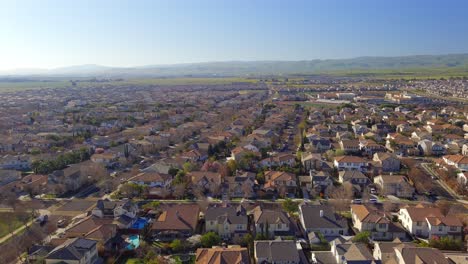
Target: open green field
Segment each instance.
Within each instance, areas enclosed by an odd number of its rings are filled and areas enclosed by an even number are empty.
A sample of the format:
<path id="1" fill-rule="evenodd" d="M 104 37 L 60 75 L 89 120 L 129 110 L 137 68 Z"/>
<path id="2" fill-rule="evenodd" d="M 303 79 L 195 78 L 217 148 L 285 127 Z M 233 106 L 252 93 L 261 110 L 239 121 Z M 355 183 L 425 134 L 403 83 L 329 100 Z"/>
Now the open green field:
<path id="1" fill-rule="evenodd" d="M 217 85 L 237 83 L 254 83 L 258 81 L 256 79 L 244 78 L 197 78 L 153 78 L 149 79 L 145 78 L 141 79 L 128 79 L 121 81 L 93 82 L 84 80 L 85 81 L 78 81 L 75 87 L 80 87 L 87 88 L 92 87 L 136 85 L 134 86 L 143 85 L 162 85 L 166 86 L 179 85 Z M 55 79 L 48 79 L 43 81 L 39 80 L 28 80 L 22 81 L 0 80 L 0 92 L 10 92 L 28 90 L 54 88 L 67 88 L 72 87 L 70 80 L 66 80 L 62 78 Z"/>
<path id="2" fill-rule="evenodd" d="M 21 226 L 28 220 L 30 215 L 26 213 L 21 214 L 10 212 L 1 212 L 0 215 L 0 237 L 2 237 L 6 235 L 11 231 L 9 230 L 15 230 Z"/>
<path id="3" fill-rule="evenodd" d="M 132 85 L 162 85 L 166 86 L 177 85 L 219 85 L 237 83 L 256 83 L 262 76 L 257 77 L 189 77 L 131 78 L 120 81 L 94 82 L 84 78 L 46 77 L 39 77 L 20 79 L 0 79 L 0 92 L 8 92 L 35 89 L 58 88 L 67 88 L 71 87 L 70 79 L 78 80 L 76 87 L 106 87 Z M 329 85 L 327 84 L 301 84 L 297 82 L 306 79 L 315 78 L 318 76 L 339 77 L 360 78 L 364 79 L 362 83 L 354 83 L 354 85 L 380 85 L 390 80 L 430 79 L 453 78 L 468 77 L 468 67 L 444 67 L 442 68 L 425 68 L 403 69 L 392 69 L 386 70 L 382 69 L 372 70 L 363 69 L 351 70 L 326 71 L 312 74 L 294 74 L 279 76 L 274 76 L 262 77 L 268 79 L 277 78 L 281 80 L 288 78 L 288 82 L 281 84 L 292 88 L 313 87 L 321 88 Z M 266 82 L 271 84 L 271 80 Z"/>

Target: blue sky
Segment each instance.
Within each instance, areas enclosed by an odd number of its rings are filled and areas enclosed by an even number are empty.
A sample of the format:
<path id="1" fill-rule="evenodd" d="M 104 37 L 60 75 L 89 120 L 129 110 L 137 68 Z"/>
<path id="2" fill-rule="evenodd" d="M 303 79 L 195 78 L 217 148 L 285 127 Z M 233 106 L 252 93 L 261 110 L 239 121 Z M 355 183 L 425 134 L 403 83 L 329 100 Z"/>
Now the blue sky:
<path id="1" fill-rule="evenodd" d="M 180 0 L 69 0 L 0 0 L 0 70 L 19 68 L 47 68 L 83 64 L 99 64 L 111 66 L 127 66 L 235 60 L 298 60 L 348 58 L 360 56 L 389 56 L 425 54 L 468 53 L 468 1 L 440 0 L 341 0 Z"/>

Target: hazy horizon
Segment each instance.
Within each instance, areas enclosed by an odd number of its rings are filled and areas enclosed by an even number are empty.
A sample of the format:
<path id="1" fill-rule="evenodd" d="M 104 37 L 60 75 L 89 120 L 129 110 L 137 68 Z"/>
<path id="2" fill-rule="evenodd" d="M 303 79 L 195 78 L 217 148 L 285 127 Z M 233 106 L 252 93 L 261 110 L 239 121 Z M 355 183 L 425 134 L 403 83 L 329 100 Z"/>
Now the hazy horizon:
<path id="1" fill-rule="evenodd" d="M 101 65 L 109 67 L 138 67 L 150 65 L 166 65 L 234 61 L 299 61 L 321 59 L 344 59 L 360 57 L 391 57 L 400 56 L 457 54 L 468 53 L 468 21 L 464 12 L 468 7 L 468 2 L 456 1 L 370 1 L 309 1 L 249 0 L 229 1 L 201 0 L 197 1 L 147 1 L 111 0 L 97 1 L 20 0 L 4 3 L 0 11 L 1 49 L 0 71 L 31 69 L 47 70 L 78 65 Z"/>

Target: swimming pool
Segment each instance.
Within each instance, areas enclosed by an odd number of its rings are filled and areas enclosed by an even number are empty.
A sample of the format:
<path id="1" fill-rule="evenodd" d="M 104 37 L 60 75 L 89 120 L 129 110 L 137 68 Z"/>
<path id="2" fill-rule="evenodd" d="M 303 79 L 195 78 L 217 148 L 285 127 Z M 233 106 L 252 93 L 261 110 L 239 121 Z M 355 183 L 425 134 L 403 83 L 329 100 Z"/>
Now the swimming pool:
<path id="1" fill-rule="evenodd" d="M 138 218 L 132 226 L 131 228 L 134 229 L 136 229 L 140 230 L 144 228 L 148 223 L 148 220 L 144 218 Z"/>
<path id="2" fill-rule="evenodd" d="M 131 250 L 135 249 L 139 247 L 140 243 L 139 235 L 130 235 L 126 240 L 127 243 L 129 243 L 126 248 L 129 250 Z"/>

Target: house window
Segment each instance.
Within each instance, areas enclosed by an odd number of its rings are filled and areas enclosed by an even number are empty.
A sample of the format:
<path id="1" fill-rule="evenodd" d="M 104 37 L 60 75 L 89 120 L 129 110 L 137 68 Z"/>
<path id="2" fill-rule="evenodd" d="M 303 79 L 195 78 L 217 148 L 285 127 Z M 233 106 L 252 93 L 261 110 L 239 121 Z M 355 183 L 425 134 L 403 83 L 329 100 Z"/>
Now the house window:
<path id="1" fill-rule="evenodd" d="M 457 231 L 457 227 L 455 226 L 450 226 L 450 231 Z"/>
<path id="2" fill-rule="evenodd" d="M 283 224 L 278 224 L 278 229 L 281 229 L 282 225 Z"/>
<path id="3" fill-rule="evenodd" d="M 438 230 L 440 233 L 443 229 L 443 227 L 441 226 L 440 227 L 439 225 Z"/>
<path id="4" fill-rule="evenodd" d="M 386 224 L 380 224 L 378 225 L 380 229 L 382 229 L 386 228 Z"/>

